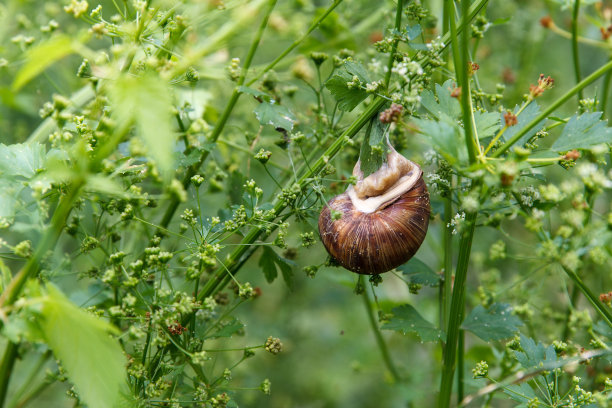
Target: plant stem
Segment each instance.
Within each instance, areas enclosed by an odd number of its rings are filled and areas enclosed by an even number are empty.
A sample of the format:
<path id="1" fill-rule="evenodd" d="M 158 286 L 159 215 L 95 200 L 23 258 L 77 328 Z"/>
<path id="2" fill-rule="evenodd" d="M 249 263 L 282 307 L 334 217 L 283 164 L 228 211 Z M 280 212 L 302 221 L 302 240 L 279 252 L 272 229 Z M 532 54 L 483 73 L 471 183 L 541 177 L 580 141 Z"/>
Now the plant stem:
<path id="1" fill-rule="evenodd" d="M 598 296 L 593 293 L 584 283 L 580 277 L 573 271 L 570 270 L 564 266 L 561 266 L 565 272 L 572 280 L 579 289 L 585 296 L 587 299 L 609 326 L 612 327 L 612 313 L 609 308 L 600 301 Z"/>
<path id="2" fill-rule="evenodd" d="M 593 82 L 608 71 L 612 69 L 612 61 L 610 61 L 598 69 L 572 88 L 559 98 L 529 123 L 519 131 L 508 141 L 494 152 L 491 157 L 499 157 L 512 146 L 522 137 L 534 127 L 554 111 L 577 93 Z"/>
<path id="3" fill-rule="evenodd" d="M 459 330 L 458 348 L 457 371 L 457 405 L 460 404 L 464 397 L 464 358 L 465 338 L 465 334 L 464 330 Z"/>
<path id="4" fill-rule="evenodd" d="M 35 379 L 42 371 L 42 369 L 52 355 L 51 350 L 48 350 L 42 354 L 41 354 L 36 364 L 32 369 L 29 375 L 23 382 L 19 389 L 15 392 L 11 400 L 8 405 L 9 408 L 15 407 L 18 403 L 20 398 L 24 395 L 26 390 L 31 386 Z M 47 377 L 43 381 L 43 383 L 47 381 Z"/>
<path id="5" fill-rule="evenodd" d="M 576 83 L 579 83 L 581 80 L 581 76 L 579 60 L 578 47 L 578 18 L 580 6 L 580 0 L 574 0 L 574 6 L 572 16 L 572 53 L 574 69 Z M 583 98 L 582 88 L 580 89 L 577 94 L 578 96 L 578 104 Z"/>
<path id="6" fill-rule="evenodd" d="M 459 245 L 459 251 L 451 301 L 451 307 L 448 325 L 446 342 L 444 352 L 444 360 L 438 405 L 439 408 L 444 408 L 449 407 L 451 398 L 456 361 L 457 349 L 460 327 L 463 317 L 463 305 L 467 272 L 475 226 L 476 213 L 470 213 L 466 216 L 465 223 L 465 229 L 462 234 Z"/>
<path id="7" fill-rule="evenodd" d="M 367 315 L 379 349 L 382 355 L 384 362 L 392 376 L 395 382 L 400 382 L 401 378 L 390 356 L 388 349 L 377 322 L 375 316 L 371 301 L 365 286 L 362 295 Z M 361 275 L 358 279 L 362 280 Z"/>
<path id="8" fill-rule="evenodd" d="M 397 50 L 399 42 L 399 38 L 395 38 L 393 42 L 389 58 L 387 65 L 387 71 L 385 75 L 384 84 L 387 89 L 389 85 L 391 77 L 393 64 Z M 395 21 L 395 30 L 398 31 L 401 29 L 401 22 L 402 16 L 403 0 L 397 0 L 396 16 Z"/>
<path id="9" fill-rule="evenodd" d="M 9 382 L 12 372 L 18 353 L 18 344 L 8 341 L 6 346 L 0 367 L 0 408 L 4 406 L 6 400 Z"/>
<path id="10" fill-rule="evenodd" d="M 448 191 L 448 197 L 444 198 L 443 242 L 444 254 L 444 274 L 443 297 L 443 303 L 442 307 L 443 313 L 443 318 L 441 324 L 442 329 L 447 326 L 450 313 L 452 287 L 453 263 L 453 253 L 452 230 L 448 226 L 452 220 L 453 215 L 452 204 L 451 191 Z"/>

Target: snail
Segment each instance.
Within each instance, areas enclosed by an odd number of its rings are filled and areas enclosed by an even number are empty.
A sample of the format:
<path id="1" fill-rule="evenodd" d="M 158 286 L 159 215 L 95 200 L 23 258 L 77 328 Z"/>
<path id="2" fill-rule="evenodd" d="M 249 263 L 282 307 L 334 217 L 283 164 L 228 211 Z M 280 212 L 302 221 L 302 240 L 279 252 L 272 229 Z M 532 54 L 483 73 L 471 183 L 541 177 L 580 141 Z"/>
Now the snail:
<path id="1" fill-rule="evenodd" d="M 417 164 L 407 159 L 390 146 L 387 161 L 375 172 L 364 178 L 358 160 L 353 171 L 358 183 L 349 187 L 346 192 L 335 197 L 322 209 L 318 223 L 320 237 L 329 254 L 341 265 L 347 269 L 357 273 L 371 275 L 386 272 L 400 266 L 414 256 L 425 238 L 428 226 L 430 211 L 429 193 L 423 180 L 422 171 Z"/>

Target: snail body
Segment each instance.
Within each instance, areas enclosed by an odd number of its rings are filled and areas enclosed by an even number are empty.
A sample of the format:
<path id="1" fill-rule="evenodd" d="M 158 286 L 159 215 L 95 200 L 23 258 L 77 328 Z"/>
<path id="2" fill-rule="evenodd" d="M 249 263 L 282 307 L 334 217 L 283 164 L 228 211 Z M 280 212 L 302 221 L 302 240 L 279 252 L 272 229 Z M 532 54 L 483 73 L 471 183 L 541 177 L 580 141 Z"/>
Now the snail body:
<path id="1" fill-rule="evenodd" d="M 424 239 L 427 231 L 430 211 L 429 193 L 423 180 L 421 167 L 402 156 L 391 147 L 386 162 L 379 170 L 364 178 L 358 161 L 353 171 L 358 180 L 355 186 L 350 186 L 346 192 L 335 197 L 322 210 L 319 219 L 319 231 L 322 242 L 329 253 L 338 263 L 347 269 L 360 274 L 379 274 L 398 267 L 414 256 Z M 341 213 L 341 217 L 334 220 L 333 212 Z"/>

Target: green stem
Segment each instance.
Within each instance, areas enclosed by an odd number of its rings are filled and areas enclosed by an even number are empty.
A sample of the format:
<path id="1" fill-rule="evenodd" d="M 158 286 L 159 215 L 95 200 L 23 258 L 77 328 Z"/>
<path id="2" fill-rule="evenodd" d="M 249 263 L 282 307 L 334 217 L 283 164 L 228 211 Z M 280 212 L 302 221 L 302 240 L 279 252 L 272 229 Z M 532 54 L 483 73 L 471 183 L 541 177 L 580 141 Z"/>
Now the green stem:
<path id="1" fill-rule="evenodd" d="M 457 371 L 457 396 L 456 400 L 458 406 L 464 398 L 464 360 L 465 338 L 465 334 L 464 330 L 459 330 L 458 348 Z"/>
<path id="2" fill-rule="evenodd" d="M 393 42 L 389 58 L 387 65 L 387 71 L 385 75 L 384 84 L 387 89 L 389 85 L 391 77 L 393 64 L 397 50 L 399 42 L 399 38 L 395 38 Z M 402 16 L 403 0 L 397 0 L 396 16 L 395 21 L 395 30 L 398 31 L 401 29 L 401 22 Z"/>
<path id="3" fill-rule="evenodd" d="M 23 382 L 19 389 L 15 391 L 14 395 L 8 405 L 9 408 L 12 408 L 18 405 L 20 398 L 24 395 L 26 390 L 31 386 L 37 376 L 39 376 L 43 369 L 44 366 L 52 355 L 51 349 L 47 351 L 40 355 L 40 357 L 28 376 Z M 49 381 L 46 378 L 44 381 L 45 382 Z"/>
<path id="4" fill-rule="evenodd" d="M 443 303 L 442 307 L 443 311 L 443 318 L 441 323 L 441 327 L 446 327 L 450 315 L 451 297 L 452 288 L 453 262 L 452 230 L 448 226 L 452 220 L 453 214 L 451 194 L 450 190 L 444 200 L 443 240 L 444 256 L 444 266 Z"/>
<path id="5" fill-rule="evenodd" d="M 584 283 L 578 275 L 564 266 L 561 266 L 565 272 L 572 280 L 579 289 L 595 309 L 606 322 L 612 328 L 612 314 L 609 308 L 600 301 L 598 296 L 593 293 Z"/>
<path id="6" fill-rule="evenodd" d="M 18 355 L 18 344 L 8 341 L 6 346 L 0 367 L 0 408 L 4 407 L 5 402 L 6 400 L 9 382 L 16 359 Z"/>
<path id="7" fill-rule="evenodd" d="M 463 305 L 467 274 L 470 255 L 475 226 L 476 213 L 470 213 L 466 216 L 465 223 L 465 229 L 462 234 L 459 245 L 459 251 L 451 301 L 451 308 L 447 330 L 447 335 L 444 353 L 444 363 L 441 381 L 440 392 L 438 403 L 438 408 L 445 408 L 450 406 L 454 375 L 456 363 L 457 349 L 459 337 L 460 326 L 463 319 Z"/>
<path id="8" fill-rule="evenodd" d="M 580 4 L 580 0 L 575 0 L 574 5 L 572 16 L 572 53 L 574 69 L 576 83 L 579 83 L 581 80 L 581 74 L 579 61 L 578 46 L 578 19 Z M 578 102 L 583 99 L 582 88 L 578 92 Z"/>
<path id="9" fill-rule="evenodd" d="M 612 69 L 612 60 L 607 63 L 577 84 L 558 99 L 528 124 L 519 131 L 509 140 L 492 154 L 492 157 L 499 157 L 517 142 L 522 137 L 534 127 L 554 111 L 577 93 L 592 83 L 601 76 Z"/>
<path id="10" fill-rule="evenodd" d="M 379 349 L 382 355 L 384 362 L 392 376 L 395 382 L 400 382 L 401 378 L 390 356 L 388 349 L 377 322 L 375 316 L 371 301 L 366 289 L 364 288 L 362 295 L 367 315 Z M 361 275 L 358 279 L 362 280 Z"/>

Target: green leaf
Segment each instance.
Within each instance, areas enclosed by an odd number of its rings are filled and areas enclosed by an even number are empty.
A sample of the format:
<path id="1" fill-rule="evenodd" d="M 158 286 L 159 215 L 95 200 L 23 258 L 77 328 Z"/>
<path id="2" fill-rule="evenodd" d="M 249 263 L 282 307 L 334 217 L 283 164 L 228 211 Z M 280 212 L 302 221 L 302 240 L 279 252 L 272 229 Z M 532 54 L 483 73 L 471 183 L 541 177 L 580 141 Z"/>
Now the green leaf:
<path id="1" fill-rule="evenodd" d="M 366 177 L 380 169 L 388 153 L 388 146 L 384 137 L 387 126 L 378 120 L 378 115 L 375 115 L 370 122 L 367 129 L 365 137 L 369 138 L 368 143 L 362 143 L 360 154 L 360 168 L 363 173 L 363 176 Z M 377 146 L 377 151 L 371 148 Z"/>
<path id="2" fill-rule="evenodd" d="M 476 127 L 478 134 L 480 140 L 490 137 L 494 136 L 500 128 L 500 118 L 498 112 L 483 112 L 477 111 L 473 113 Z"/>
<path id="3" fill-rule="evenodd" d="M 8 145 L 0 144 L 0 175 L 5 176 L 20 176 L 29 179 L 36 175 L 38 170 L 44 168 L 45 158 L 46 154 L 44 145 L 37 143 L 16 144 Z"/>
<path id="4" fill-rule="evenodd" d="M 89 408 L 114 408 L 120 400 L 120 394 L 125 393 L 126 383 L 126 361 L 118 341 L 110 336 L 108 332 L 118 332 L 114 327 L 84 311 L 69 301 L 57 288 L 47 285 L 48 295 L 43 298 L 42 317 L 39 322 L 46 342 L 66 370 L 69 379 L 74 384 L 81 399 Z"/>
<path id="5" fill-rule="evenodd" d="M 467 151 L 463 137 L 463 129 L 460 129 L 456 123 L 446 115 L 443 115 L 441 121 L 425 119 L 413 119 L 413 121 L 419 129 L 422 134 L 427 138 L 430 144 L 445 160 L 451 164 L 463 163 L 467 165 L 468 157 Z"/>
<path id="6" fill-rule="evenodd" d="M 338 103 L 338 108 L 343 111 L 351 111 L 370 95 L 360 87 L 355 87 L 349 88 L 347 83 L 352 81 L 354 76 L 358 77 L 362 84 L 370 83 L 366 70 L 361 65 L 353 61 L 347 61 L 342 68 L 327 81 L 325 86 L 332 94 Z"/>
<path id="7" fill-rule="evenodd" d="M 173 174 L 174 148 L 176 135 L 172 123 L 172 104 L 171 93 L 165 82 L 160 78 L 153 75 L 147 75 L 140 77 L 125 74 L 114 81 L 109 91 L 114 113 L 119 129 L 125 129 L 134 124 L 147 149 L 148 153 L 155 161 L 162 175 L 168 180 Z"/>
<path id="8" fill-rule="evenodd" d="M 414 26 L 410 26 L 408 25 L 405 30 L 407 39 L 411 41 L 419 37 L 422 31 L 420 24 L 415 24 Z"/>
<path id="9" fill-rule="evenodd" d="M 268 246 L 263 246 L 262 254 L 259 261 L 259 265 L 262 269 L 267 281 L 270 283 L 274 281 L 278 275 L 277 268 L 279 268 L 286 284 L 290 289 L 294 289 L 293 270 L 293 262 L 281 257 L 272 249 Z"/>
<path id="10" fill-rule="evenodd" d="M 593 113 L 586 113 L 579 116 L 575 115 L 570 118 L 559 137 L 553 144 L 551 149 L 557 152 L 564 152 L 575 149 L 586 149 L 604 143 L 612 143 L 612 128 L 607 126 L 607 121 L 600 120 L 602 112 L 595 112 Z"/>
<path id="11" fill-rule="evenodd" d="M 462 328 L 470 331 L 485 341 L 499 340 L 511 337 L 518 331 L 518 326 L 522 325 L 521 320 L 516 316 L 512 314 L 512 307 L 508 304 L 495 303 L 486 309 L 480 305 L 473 309 L 471 313 L 467 316 L 462 325 Z"/>
<path id="12" fill-rule="evenodd" d="M 426 90 L 421 93 L 421 104 L 434 118 L 439 119 L 444 115 L 456 119 L 461 115 L 461 106 L 456 98 L 451 97 L 451 93 L 455 86 L 454 82 L 452 80 L 448 80 L 441 85 L 437 84 L 435 86 L 437 100 L 432 91 Z"/>
<path id="13" fill-rule="evenodd" d="M 539 368 L 547 364 L 557 361 L 557 355 L 552 345 L 547 347 L 540 343 L 536 343 L 533 339 L 520 335 L 520 344 L 523 351 L 516 351 L 514 352 L 517 359 L 521 366 L 526 369 Z"/>
<path id="14" fill-rule="evenodd" d="M 237 88 L 239 92 L 245 94 L 249 94 L 257 98 L 260 98 L 265 100 L 268 101 L 271 99 L 271 96 L 264 92 L 245 86 L 241 86 Z"/>
<path id="15" fill-rule="evenodd" d="M 512 399 L 517 402 L 526 403 L 533 399 L 537 397 L 535 393 L 528 383 L 522 382 L 524 383 L 509 385 L 511 386 L 504 387 L 504 393 Z"/>
<path id="16" fill-rule="evenodd" d="M 17 74 L 12 86 L 13 91 L 17 91 L 31 80 L 57 61 L 74 52 L 74 44 L 73 40 L 69 35 L 57 35 L 29 49 L 26 53 L 26 63 Z"/>
<path id="17" fill-rule="evenodd" d="M 272 249 L 267 246 L 262 246 L 262 253 L 258 265 L 261 267 L 267 282 L 272 283 L 276 278 L 278 274 L 277 272 L 276 265 L 274 261 L 275 253 Z"/>
<path id="18" fill-rule="evenodd" d="M 393 330 L 398 331 L 404 334 L 411 332 L 416 333 L 424 342 L 436 341 L 445 339 L 445 333 L 423 318 L 413 306 L 406 304 L 401 306 L 397 307 L 392 310 L 393 316 L 387 323 L 383 324 L 381 328 L 387 330 Z"/>
<path id="19" fill-rule="evenodd" d="M 271 125 L 275 128 L 281 128 L 291 132 L 293 126 L 296 119 L 294 114 L 290 110 L 285 107 L 272 102 L 262 102 L 255 108 L 254 112 L 261 125 Z"/>
<path id="20" fill-rule="evenodd" d="M 517 124 L 513 126 L 508 127 L 501 138 L 505 141 L 510 140 L 513 136 L 527 125 L 540 114 L 540 106 L 535 102 L 531 102 L 517 117 Z M 544 125 L 546 120 L 544 119 L 535 126 L 519 139 L 516 144 L 518 146 L 522 146 L 530 140 L 537 132 L 541 130 Z M 518 113 L 520 108 L 517 104 L 513 111 L 514 115 Z M 501 123 L 504 123 L 503 112 L 500 116 Z"/>
<path id="21" fill-rule="evenodd" d="M 243 328 L 244 324 L 237 319 L 234 319 L 222 326 L 217 330 L 210 335 L 206 336 L 208 338 L 215 338 L 230 337 L 235 334 Z"/>
<path id="22" fill-rule="evenodd" d="M 406 263 L 398 268 L 402 273 L 403 275 L 408 277 L 411 283 L 424 285 L 433 287 L 438 285 L 440 281 L 440 275 L 436 273 L 427 265 L 418 259 L 416 258 L 412 258 Z"/>

